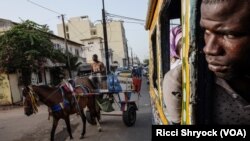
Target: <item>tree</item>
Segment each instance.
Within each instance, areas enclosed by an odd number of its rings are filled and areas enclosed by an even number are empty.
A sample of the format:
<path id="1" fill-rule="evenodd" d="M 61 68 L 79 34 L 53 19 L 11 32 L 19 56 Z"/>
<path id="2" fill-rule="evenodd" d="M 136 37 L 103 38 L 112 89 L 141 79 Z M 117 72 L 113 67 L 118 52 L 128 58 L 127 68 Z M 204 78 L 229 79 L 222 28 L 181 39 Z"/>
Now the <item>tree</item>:
<path id="1" fill-rule="evenodd" d="M 58 60 L 56 61 L 62 62 L 64 61 L 61 52 L 53 48 L 53 44 L 50 40 L 50 31 L 46 25 L 39 25 L 34 22 L 30 21 L 26 21 L 22 23 L 12 27 L 9 31 L 5 32 L 0 38 L 0 67 L 8 73 L 13 73 L 20 69 L 22 76 L 22 81 L 24 85 L 29 85 L 31 80 L 31 72 L 41 68 L 48 58 L 53 61 Z"/>
<path id="2" fill-rule="evenodd" d="M 69 54 L 70 66 L 71 70 L 75 70 L 75 72 L 78 68 L 82 63 L 83 62 L 78 62 L 78 57 L 77 56 L 73 56 L 70 52 Z M 64 57 L 66 58 L 64 59 L 67 59 L 67 54 L 66 53 Z M 66 65 L 68 66 L 68 62 L 66 60 Z"/>

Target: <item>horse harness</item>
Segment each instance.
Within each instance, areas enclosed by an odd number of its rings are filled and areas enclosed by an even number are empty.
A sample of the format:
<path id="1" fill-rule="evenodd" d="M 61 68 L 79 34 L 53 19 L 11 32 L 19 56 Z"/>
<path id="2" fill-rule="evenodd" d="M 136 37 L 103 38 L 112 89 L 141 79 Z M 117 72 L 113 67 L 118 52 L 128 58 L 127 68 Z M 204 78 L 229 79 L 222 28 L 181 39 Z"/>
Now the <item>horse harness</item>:
<path id="1" fill-rule="evenodd" d="M 66 108 L 66 107 L 70 107 L 70 104 L 69 99 L 68 101 L 65 97 L 65 92 L 64 92 L 65 90 L 63 88 L 67 89 L 72 92 L 73 99 L 71 100 L 75 101 L 76 106 L 78 106 L 79 108 L 78 102 L 81 95 L 80 94 L 76 95 L 78 96 L 78 100 L 76 97 L 75 88 L 80 87 L 83 92 L 84 95 L 84 93 L 86 94 L 88 92 L 89 88 L 81 85 L 78 85 L 73 88 L 71 84 L 67 82 L 65 82 L 63 86 L 63 84 L 59 87 L 60 93 L 61 93 L 63 98 L 63 102 L 61 102 L 58 104 L 52 106 L 51 108 L 52 112 L 58 112 Z"/>
<path id="2" fill-rule="evenodd" d="M 53 105 L 51 108 L 52 112 L 57 112 L 62 110 L 66 107 L 70 106 L 70 102 L 65 98 L 65 94 L 64 91 L 61 86 L 59 87 L 60 93 L 61 93 L 63 98 L 63 102 L 61 102 L 58 104 Z"/>
<path id="3" fill-rule="evenodd" d="M 53 105 L 51 108 L 52 112 L 58 112 L 66 108 L 66 107 L 70 107 L 70 104 L 69 99 L 68 101 L 65 97 L 65 92 L 63 91 L 66 91 L 62 88 L 68 89 L 70 92 L 74 93 L 74 90 L 71 84 L 65 81 L 63 81 L 64 83 L 59 86 L 59 89 L 63 99 L 63 101 L 58 104 Z"/>
<path id="4" fill-rule="evenodd" d="M 45 101 L 50 97 L 56 93 L 57 93 L 59 89 L 60 90 L 59 93 L 61 93 L 63 100 L 63 101 L 50 107 L 53 113 L 54 112 L 58 112 L 66 108 L 66 107 L 70 107 L 70 102 L 65 97 L 65 89 L 64 91 L 63 86 L 64 88 L 68 88 L 72 93 L 73 97 L 76 97 L 74 89 L 70 83 L 63 81 L 66 83 L 61 84 L 58 89 L 50 94 L 45 100 Z M 39 112 L 38 111 L 37 97 L 32 87 L 30 86 L 28 86 L 30 90 L 28 93 L 31 99 L 31 102 L 32 108 L 34 112 L 35 113 Z M 81 85 L 78 85 L 74 88 L 80 87 L 83 92 L 83 94 L 88 92 L 89 88 Z M 76 101 L 74 102 L 77 102 L 77 99 L 75 98 L 72 99 Z M 77 96 L 81 96 L 81 94 L 78 94 Z"/>

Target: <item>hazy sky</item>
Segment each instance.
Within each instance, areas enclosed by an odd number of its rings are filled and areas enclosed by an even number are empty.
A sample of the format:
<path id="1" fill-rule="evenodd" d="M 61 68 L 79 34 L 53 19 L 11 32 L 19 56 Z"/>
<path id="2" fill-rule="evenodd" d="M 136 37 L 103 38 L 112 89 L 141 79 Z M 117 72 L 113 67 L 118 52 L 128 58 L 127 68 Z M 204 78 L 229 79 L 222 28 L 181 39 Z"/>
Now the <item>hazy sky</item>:
<path id="1" fill-rule="evenodd" d="M 0 6 L 0 18 L 7 19 L 17 22 L 28 19 L 36 22 L 40 24 L 45 24 L 49 25 L 50 29 L 54 31 L 55 35 L 57 33 L 56 25 L 61 23 L 61 19 L 58 18 L 59 14 L 54 13 L 50 11 L 37 6 L 31 3 L 26 0 L 2 0 Z M 102 18 L 101 14 L 102 4 L 102 0 L 30 0 L 59 13 L 65 14 L 66 20 L 72 17 L 88 15 L 91 21 L 101 20 Z M 108 13 L 145 20 L 146 18 L 148 0 L 105 0 L 105 8 Z M 148 35 L 144 28 L 144 25 L 125 22 L 128 20 L 125 20 L 124 25 L 128 42 L 129 47 L 133 48 L 133 51 L 141 60 L 149 57 L 148 44 Z"/>

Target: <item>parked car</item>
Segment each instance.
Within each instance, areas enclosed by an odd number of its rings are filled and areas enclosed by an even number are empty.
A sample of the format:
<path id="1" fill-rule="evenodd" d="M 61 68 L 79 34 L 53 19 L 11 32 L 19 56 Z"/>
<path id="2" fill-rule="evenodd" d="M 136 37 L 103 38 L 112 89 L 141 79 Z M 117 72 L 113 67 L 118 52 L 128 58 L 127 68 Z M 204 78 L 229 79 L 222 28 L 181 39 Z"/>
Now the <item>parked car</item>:
<path id="1" fill-rule="evenodd" d="M 131 77 L 132 73 L 132 71 L 127 69 L 126 70 L 122 70 L 119 74 L 119 76 L 130 77 Z"/>
<path id="2" fill-rule="evenodd" d="M 117 70 L 115 72 L 116 75 L 119 75 L 122 70 L 124 70 L 124 68 L 121 67 L 117 68 Z"/>
<path id="3" fill-rule="evenodd" d="M 77 74 L 79 76 L 86 76 L 91 74 L 91 64 L 85 63 L 83 64 L 82 64 L 78 67 Z"/>
<path id="4" fill-rule="evenodd" d="M 148 67 L 145 67 L 143 70 L 143 76 L 148 77 Z"/>

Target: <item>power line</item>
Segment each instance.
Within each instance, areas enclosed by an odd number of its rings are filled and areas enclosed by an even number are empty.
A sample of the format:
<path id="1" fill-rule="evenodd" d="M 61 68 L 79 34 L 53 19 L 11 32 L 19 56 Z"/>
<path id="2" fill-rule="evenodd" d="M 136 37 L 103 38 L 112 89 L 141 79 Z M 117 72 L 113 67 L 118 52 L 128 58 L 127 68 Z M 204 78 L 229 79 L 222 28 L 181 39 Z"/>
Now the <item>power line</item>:
<path id="1" fill-rule="evenodd" d="M 145 22 L 138 21 L 136 22 L 137 21 L 134 22 L 130 20 L 128 20 L 128 21 L 121 18 L 122 19 L 117 20 L 125 23 L 128 23 L 137 24 L 144 25 Z M 113 19 L 111 18 L 107 19 L 110 20 L 112 23 Z"/>
<path id="2" fill-rule="evenodd" d="M 126 23 L 130 23 L 137 24 L 144 25 L 144 23 L 136 22 L 122 21 Z"/>
<path id="3" fill-rule="evenodd" d="M 29 2 L 35 5 L 47 10 L 57 14 L 60 15 L 62 14 L 60 13 L 55 11 L 41 5 L 34 2 L 30 0 L 26 0 Z"/>
<path id="4" fill-rule="evenodd" d="M 54 15 L 52 19 L 52 17 L 48 19 L 45 20 L 45 19 L 39 22 L 41 22 L 42 23 L 47 22 L 58 19 L 58 16 L 54 17 Z"/>
<path id="5" fill-rule="evenodd" d="M 113 17 L 117 17 L 121 18 L 126 19 L 137 21 L 145 22 L 145 20 L 134 18 L 123 16 L 109 13 L 105 13 L 108 15 L 106 16 Z"/>

